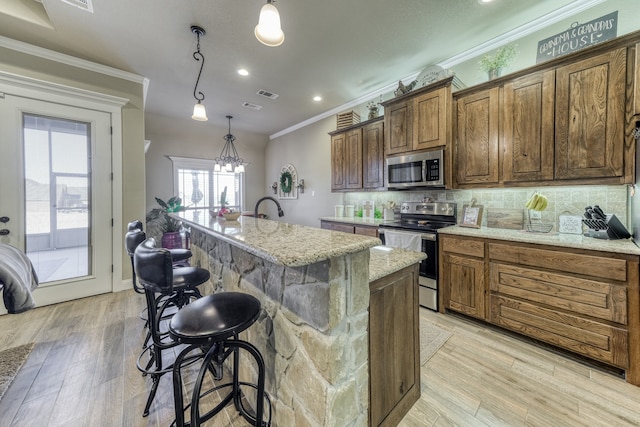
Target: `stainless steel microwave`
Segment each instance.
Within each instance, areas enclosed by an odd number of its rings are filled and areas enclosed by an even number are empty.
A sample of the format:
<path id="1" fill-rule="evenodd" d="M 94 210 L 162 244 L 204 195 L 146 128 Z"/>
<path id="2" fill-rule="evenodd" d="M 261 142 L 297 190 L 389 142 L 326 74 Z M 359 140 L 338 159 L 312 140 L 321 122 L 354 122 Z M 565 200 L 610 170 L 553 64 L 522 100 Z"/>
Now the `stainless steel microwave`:
<path id="1" fill-rule="evenodd" d="M 386 181 L 387 189 L 391 190 L 398 189 L 407 189 L 425 187 L 437 187 L 444 188 L 444 150 L 440 149 L 426 152 L 390 157 L 386 158 Z"/>

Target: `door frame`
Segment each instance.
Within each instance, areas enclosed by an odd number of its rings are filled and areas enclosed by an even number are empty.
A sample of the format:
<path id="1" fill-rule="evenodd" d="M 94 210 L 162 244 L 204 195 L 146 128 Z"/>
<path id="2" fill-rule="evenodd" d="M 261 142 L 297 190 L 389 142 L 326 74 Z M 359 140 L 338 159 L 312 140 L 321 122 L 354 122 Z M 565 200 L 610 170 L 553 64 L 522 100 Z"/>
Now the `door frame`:
<path id="1" fill-rule="evenodd" d="M 111 150 L 112 190 L 111 194 L 112 216 L 112 245 L 111 252 L 113 269 L 112 267 L 111 293 L 126 289 L 122 280 L 123 235 L 122 237 L 123 223 L 122 211 L 123 183 L 122 156 L 122 109 L 129 99 L 106 94 L 15 74 L 0 70 L 0 97 L 4 97 L 4 93 L 46 102 L 57 103 L 74 107 L 94 110 L 111 114 Z"/>

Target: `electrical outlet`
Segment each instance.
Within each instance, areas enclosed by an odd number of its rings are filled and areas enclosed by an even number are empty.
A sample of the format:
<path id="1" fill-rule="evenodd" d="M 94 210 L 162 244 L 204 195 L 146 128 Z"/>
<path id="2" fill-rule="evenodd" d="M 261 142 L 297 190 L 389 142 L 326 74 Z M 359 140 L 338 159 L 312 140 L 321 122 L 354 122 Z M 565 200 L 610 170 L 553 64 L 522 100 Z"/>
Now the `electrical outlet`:
<path id="1" fill-rule="evenodd" d="M 530 214 L 531 219 L 541 219 L 541 212 L 539 211 L 532 210 L 531 209 Z"/>

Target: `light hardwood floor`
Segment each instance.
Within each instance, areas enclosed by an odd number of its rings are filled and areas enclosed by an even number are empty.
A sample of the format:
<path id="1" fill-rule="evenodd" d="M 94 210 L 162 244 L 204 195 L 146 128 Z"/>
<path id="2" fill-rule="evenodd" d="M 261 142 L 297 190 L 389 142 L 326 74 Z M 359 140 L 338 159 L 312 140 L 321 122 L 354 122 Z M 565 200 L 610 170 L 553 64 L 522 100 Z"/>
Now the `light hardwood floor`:
<path id="1" fill-rule="evenodd" d="M 170 376 L 162 377 L 159 391 L 148 418 L 141 417 L 150 380 L 141 376 L 134 365 L 144 336 L 139 314 L 143 304 L 142 296 L 126 291 L 36 309 L 19 315 L 0 316 L 0 350 L 33 341 L 37 346 L 0 402 L 0 426 L 127 426 L 168 426 L 174 417 Z M 640 426 L 640 388 L 627 384 L 617 376 L 519 339 L 491 327 L 456 316 L 442 315 L 421 308 L 421 316 L 452 332 L 453 336 L 443 346 L 422 368 L 422 397 L 401 423 L 401 427 L 428 426 Z M 208 422 L 210 426 L 247 426 L 230 410 Z"/>

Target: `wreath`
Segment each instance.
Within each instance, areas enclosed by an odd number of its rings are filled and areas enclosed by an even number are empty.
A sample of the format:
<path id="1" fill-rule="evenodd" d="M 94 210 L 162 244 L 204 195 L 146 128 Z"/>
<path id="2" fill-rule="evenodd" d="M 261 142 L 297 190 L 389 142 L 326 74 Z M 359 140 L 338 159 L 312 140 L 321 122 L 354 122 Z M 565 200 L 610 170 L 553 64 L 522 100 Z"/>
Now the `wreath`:
<path id="1" fill-rule="evenodd" d="M 281 191 L 285 194 L 291 193 L 292 187 L 293 178 L 290 172 L 286 171 L 285 171 L 281 173 L 280 180 Z"/>

